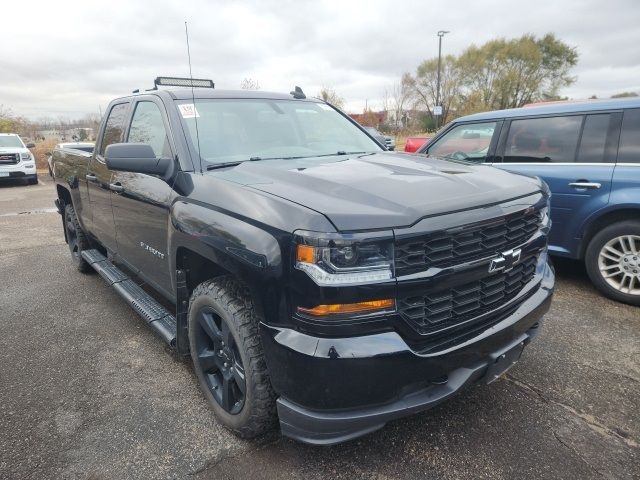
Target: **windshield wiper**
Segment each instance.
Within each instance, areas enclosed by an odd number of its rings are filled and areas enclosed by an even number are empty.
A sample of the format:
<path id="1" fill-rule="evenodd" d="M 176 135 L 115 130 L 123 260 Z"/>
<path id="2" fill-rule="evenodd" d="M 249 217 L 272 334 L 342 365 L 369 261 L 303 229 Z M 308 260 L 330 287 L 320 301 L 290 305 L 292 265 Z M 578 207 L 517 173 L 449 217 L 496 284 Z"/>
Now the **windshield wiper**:
<path id="1" fill-rule="evenodd" d="M 241 160 L 237 161 L 225 162 L 215 164 L 211 164 L 206 167 L 207 171 L 222 168 L 236 166 L 242 163 L 249 161 L 258 161 L 263 160 L 263 158 L 255 156 L 251 157 L 247 160 Z"/>
<path id="2" fill-rule="evenodd" d="M 212 170 L 228 167 L 236 166 L 242 163 L 247 160 L 242 161 L 225 162 L 221 163 L 207 165 L 206 169 L 207 171 Z"/>
<path id="3" fill-rule="evenodd" d="M 219 163 L 215 164 L 211 164 L 206 167 L 207 171 L 228 167 L 232 167 L 248 161 L 279 160 L 287 160 L 311 158 L 334 156 L 338 156 L 360 154 L 366 154 L 370 155 L 376 152 L 356 151 L 353 152 L 339 151 L 338 152 L 326 154 L 302 156 L 276 157 L 265 157 L 253 156 L 246 160 Z"/>

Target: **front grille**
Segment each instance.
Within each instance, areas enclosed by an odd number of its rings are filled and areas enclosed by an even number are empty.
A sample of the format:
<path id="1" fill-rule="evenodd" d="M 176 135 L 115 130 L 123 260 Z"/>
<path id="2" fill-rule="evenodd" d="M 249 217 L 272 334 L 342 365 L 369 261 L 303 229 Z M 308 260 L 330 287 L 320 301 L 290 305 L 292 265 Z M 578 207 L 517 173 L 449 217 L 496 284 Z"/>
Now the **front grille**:
<path id="1" fill-rule="evenodd" d="M 424 335 L 436 333 L 443 330 L 447 330 L 506 304 L 520 293 L 525 285 L 534 278 L 538 256 L 533 256 L 521 262 L 509 271 L 490 275 L 482 279 L 457 286 L 449 289 L 437 291 L 423 295 L 398 298 L 398 310 L 402 317 L 419 333 Z"/>
<path id="2" fill-rule="evenodd" d="M 4 165 L 15 164 L 19 163 L 20 154 L 10 153 L 3 153 L 1 154 L 0 155 L 0 165 Z"/>
<path id="3" fill-rule="evenodd" d="M 529 211 L 525 210 L 500 218 L 489 223 L 475 224 L 413 237 L 397 240 L 395 246 L 395 255 L 396 275 L 400 276 L 415 273 L 433 267 L 443 268 L 491 256 L 517 246 L 525 242 L 540 228 L 541 216 L 539 211 Z"/>

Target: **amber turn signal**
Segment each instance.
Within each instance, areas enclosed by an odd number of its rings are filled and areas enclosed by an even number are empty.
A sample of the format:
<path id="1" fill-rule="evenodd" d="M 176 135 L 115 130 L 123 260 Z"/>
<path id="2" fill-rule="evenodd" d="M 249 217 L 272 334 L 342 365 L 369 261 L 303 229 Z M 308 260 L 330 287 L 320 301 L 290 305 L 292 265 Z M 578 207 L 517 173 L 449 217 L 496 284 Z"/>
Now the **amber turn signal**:
<path id="1" fill-rule="evenodd" d="M 314 316 L 325 316 L 345 314 L 364 313 L 372 313 L 377 311 L 390 310 L 395 308 L 395 301 L 392 299 L 384 299 L 382 300 L 377 300 L 346 304 L 335 304 L 321 305 L 311 308 L 298 307 L 297 309 L 298 313 Z"/>
<path id="2" fill-rule="evenodd" d="M 299 244 L 301 245 L 297 245 L 296 256 L 296 262 L 308 263 L 312 264 L 315 263 L 315 248 L 312 246 Z"/>

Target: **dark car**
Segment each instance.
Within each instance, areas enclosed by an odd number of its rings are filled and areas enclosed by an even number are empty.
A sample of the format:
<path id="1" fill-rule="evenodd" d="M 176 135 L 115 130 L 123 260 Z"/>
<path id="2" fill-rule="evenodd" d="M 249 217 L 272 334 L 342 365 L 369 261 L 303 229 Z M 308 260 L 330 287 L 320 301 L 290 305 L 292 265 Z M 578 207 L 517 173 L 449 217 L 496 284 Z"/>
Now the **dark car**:
<path id="1" fill-rule="evenodd" d="M 366 131 L 389 150 L 391 151 L 395 150 L 395 141 L 393 137 L 386 135 L 382 133 L 374 127 L 363 127 Z"/>
<path id="2" fill-rule="evenodd" d="M 549 250 L 554 255 L 583 260 L 593 284 L 609 298 L 640 306 L 640 99 L 622 99 L 583 102 L 557 103 L 476 114 L 457 119 L 421 149 L 421 153 L 491 165 L 513 172 L 539 176 L 548 184 L 552 193 L 551 213 L 552 225 Z"/>
<path id="3" fill-rule="evenodd" d="M 524 348 L 536 335 L 553 296 L 554 274 L 547 261 L 548 189 L 542 181 L 485 166 L 385 151 L 342 112 L 319 100 L 306 98 L 299 88 L 290 95 L 251 91 L 237 92 L 200 88 L 147 91 L 111 101 L 91 157 L 69 152 L 54 164 L 57 201 L 72 259 L 81 272 L 96 270 L 178 354 L 190 354 L 202 389 L 220 422 L 242 437 L 256 436 L 279 423 L 283 434 L 305 442 L 324 444 L 340 442 L 377 430 L 390 420 L 431 407 L 473 383 L 493 381 L 518 360 Z M 171 83 L 189 84 L 189 79 L 157 79 L 156 85 Z"/>

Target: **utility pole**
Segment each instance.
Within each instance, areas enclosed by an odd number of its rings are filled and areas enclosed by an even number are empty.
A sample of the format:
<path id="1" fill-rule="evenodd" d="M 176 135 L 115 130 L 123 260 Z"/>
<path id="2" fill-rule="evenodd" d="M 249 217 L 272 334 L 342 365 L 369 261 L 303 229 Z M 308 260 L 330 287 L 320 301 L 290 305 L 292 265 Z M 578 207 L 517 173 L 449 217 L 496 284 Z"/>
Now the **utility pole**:
<path id="1" fill-rule="evenodd" d="M 436 32 L 439 38 L 438 62 L 437 79 L 436 100 L 436 104 L 434 108 L 434 115 L 436 118 L 436 129 L 440 128 L 439 127 L 439 119 L 442 114 L 442 108 L 440 104 L 440 94 L 441 72 L 441 59 L 442 41 L 442 37 L 446 34 L 451 32 L 447 31 L 441 31 Z"/>

